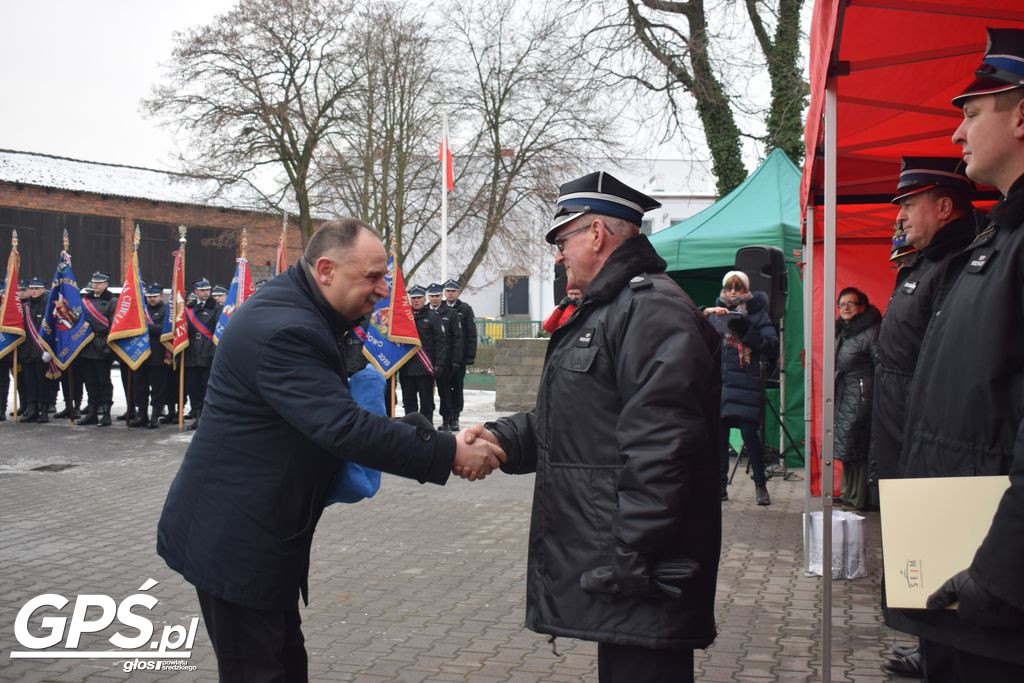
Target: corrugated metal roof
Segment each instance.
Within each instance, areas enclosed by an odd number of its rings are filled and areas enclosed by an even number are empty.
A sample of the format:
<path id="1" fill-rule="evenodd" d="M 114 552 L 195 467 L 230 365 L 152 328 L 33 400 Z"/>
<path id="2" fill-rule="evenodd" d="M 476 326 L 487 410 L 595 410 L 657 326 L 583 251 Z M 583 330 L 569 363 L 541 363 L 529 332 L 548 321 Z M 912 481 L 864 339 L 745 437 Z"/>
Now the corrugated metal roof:
<path id="1" fill-rule="evenodd" d="M 83 193 L 212 207 L 236 209 L 274 214 L 252 189 L 242 187 L 226 189 L 216 196 L 217 184 L 215 180 L 146 168 L 87 161 L 22 151 L 0 150 L 0 181 Z"/>

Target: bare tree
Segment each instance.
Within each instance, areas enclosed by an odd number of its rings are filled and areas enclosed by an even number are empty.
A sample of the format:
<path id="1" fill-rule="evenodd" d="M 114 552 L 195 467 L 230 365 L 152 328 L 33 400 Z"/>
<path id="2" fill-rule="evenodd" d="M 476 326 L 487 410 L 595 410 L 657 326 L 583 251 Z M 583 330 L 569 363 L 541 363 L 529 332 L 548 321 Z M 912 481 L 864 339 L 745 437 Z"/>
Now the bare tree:
<path id="1" fill-rule="evenodd" d="M 217 178 L 223 187 L 242 182 L 260 193 L 270 208 L 294 201 L 305 241 L 312 232 L 312 213 L 323 177 L 315 167 L 326 142 L 351 122 L 352 112 L 344 106 L 346 98 L 360 85 L 360 74 L 354 67 L 346 23 L 352 9 L 345 0 L 242 0 L 229 12 L 216 18 L 211 24 L 177 34 L 166 82 L 154 88 L 153 96 L 143 102 L 144 110 L 182 132 L 190 142 L 181 160 L 190 172 Z"/>
<path id="2" fill-rule="evenodd" d="M 584 36 L 585 53 L 590 55 L 592 63 L 621 82 L 630 82 L 647 91 L 664 95 L 674 131 L 686 130 L 689 112 L 694 108 L 711 158 L 719 195 L 727 193 L 746 178 L 741 145 L 743 137 L 754 137 L 768 150 L 779 147 L 797 162 L 803 156 L 801 117 L 808 90 L 799 69 L 799 16 L 803 0 L 743 0 L 744 17 L 730 16 L 729 1 L 709 8 L 705 0 L 609 0 L 599 4 L 586 0 L 577 5 L 585 22 L 596 14 Z M 744 90 L 751 80 L 767 72 L 772 87 L 768 111 L 759 110 Z M 751 114 L 764 133 L 743 132 L 737 118 L 750 118 Z M 754 36 L 741 34 L 750 26 Z M 717 20 L 717 31 L 711 20 Z"/>

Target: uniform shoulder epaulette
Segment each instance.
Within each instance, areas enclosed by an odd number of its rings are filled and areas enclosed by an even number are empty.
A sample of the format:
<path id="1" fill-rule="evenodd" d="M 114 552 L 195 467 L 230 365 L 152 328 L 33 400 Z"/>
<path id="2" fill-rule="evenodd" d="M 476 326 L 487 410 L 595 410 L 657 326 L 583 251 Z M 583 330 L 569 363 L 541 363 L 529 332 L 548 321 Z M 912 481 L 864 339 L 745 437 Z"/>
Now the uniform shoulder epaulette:
<path id="1" fill-rule="evenodd" d="M 651 288 L 654 284 L 652 280 L 648 277 L 646 273 L 643 273 L 632 278 L 629 283 L 632 290 L 635 291 Z"/>

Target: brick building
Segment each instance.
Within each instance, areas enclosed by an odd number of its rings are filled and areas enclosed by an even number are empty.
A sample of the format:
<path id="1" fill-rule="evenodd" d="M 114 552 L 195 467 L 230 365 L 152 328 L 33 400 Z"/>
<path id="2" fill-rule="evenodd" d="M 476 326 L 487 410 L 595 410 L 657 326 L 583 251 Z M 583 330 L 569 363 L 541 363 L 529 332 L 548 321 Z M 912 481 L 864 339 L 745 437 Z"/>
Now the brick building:
<path id="1" fill-rule="evenodd" d="M 141 234 L 139 253 L 141 274 L 144 280 L 169 285 L 174 251 L 178 246 L 178 225 L 187 225 L 186 278 L 190 282 L 205 276 L 215 283 L 228 285 L 233 274 L 243 227 L 248 233 L 247 257 L 255 280 L 270 277 L 282 224 L 282 214 L 266 212 L 255 195 L 239 191 L 214 197 L 213 181 L 150 169 L 85 161 L 19 151 L 0 150 L 0 256 L 5 264 L 13 229 L 18 232 L 22 279 L 37 276 L 48 282 L 53 275 L 62 246 L 62 230 L 68 229 L 74 271 L 82 285 L 96 269 L 110 273 L 113 284 L 121 285 L 130 261 L 135 227 L 139 226 Z M 301 256 L 301 233 L 294 221 L 287 230 L 288 261 L 291 265 Z"/>

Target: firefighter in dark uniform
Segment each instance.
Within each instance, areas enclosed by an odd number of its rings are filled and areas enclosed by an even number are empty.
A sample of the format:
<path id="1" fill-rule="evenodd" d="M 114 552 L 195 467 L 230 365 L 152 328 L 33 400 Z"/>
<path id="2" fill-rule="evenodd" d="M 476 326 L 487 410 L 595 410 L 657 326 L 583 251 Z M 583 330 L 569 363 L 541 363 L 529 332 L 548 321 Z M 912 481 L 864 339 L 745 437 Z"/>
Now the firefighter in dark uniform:
<path id="1" fill-rule="evenodd" d="M 422 350 L 433 366 L 429 370 L 418 355 L 409 360 L 399 371 L 399 380 L 401 385 L 404 411 L 406 415 L 419 412 L 432 424 L 434 408 L 434 380 L 443 377 L 443 368 L 446 362 L 446 353 L 440 316 L 425 305 L 425 287 L 413 286 L 407 291 L 413 312 Z"/>
<path id="2" fill-rule="evenodd" d="M 8 395 L 10 388 L 11 371 L 13 370 L 13 359 L 16 349 L 13 349 L 0 359 L 0 422 L 5 421 L 8 402 Z M 0 302 L 5 292 L 5 287 L 4 282 L 0 279 Z M 17 296 L 16 292 L 12 292 L 12 296 Z"/>
<path id="3" fill-rule="evenodd" d="M 149 320 L 147 324 L 150 346 L 150 354 L 139 368 L 133 374 L 133 397 L 136 417 L 128 423 L 128 427 L 141 427 L 156 428 L 160 425 L 158 420 L 165 400 L 166 374 L 165 363 L 166 349 L 161 342 L 164 320 L 167 313 L 167 306 L 163 299 L 161 285 L 151 284 L 145 288 L 146 304 Z M 151 406 L 151 413 L 147 412 L 147 406 Z"/>
<path id="4" fill-rule="evenodd" d="M 439 406 L 442 420 L 440 431 L 450 431 L 451 397 L 451 387 L 450 380 L 453 374 L 453 363 L 456 350 L 462 347 L 462 328 L 455 323 L 455 313 L 444 304 L 442 297 L 443 291 L 442 285 L 433 282 L 427 289 L 429 307 L 441 320 L 443 343 L 437 346 L 443 347 L 444 363 L 435 365 L 436 381 L 439 398 Z"/>
<path id="5" fill-rule="evenodd" d="M 211 295 L 211 283 L 205 277 L 194 284 L 193 292 L 196 298 L 194 303 L 189 304 L 186 312 L 189 330 L 189 345 L 185 351 L 185 386 L 192 412 L 185 417 L 194 417 L 195 421 L 187 428 L 194 431 L 198 426 L 204 401 L 215 349 L 212 334 L 215 328 L 221 309 Z"/>
<path id="6" fill-rule="evenodd" d="M 229 290 L 222 285 L 217 284 L 211 289 L 211 296 L 217 305 L 223 307 Z"/>
<path id="7" fill-rule="evenodd" d="M 88 392 L 89 402 L 87 412 L 76 424 L 106 426 L 111 424 L 110 410 L 113 400 L 113 388 L 111 380 L 111 373 L 113 354 L 106 342 L 118 299 L 108 290 L 109 274 L 98 271 L 92 275 L 90 282 L 90 290 L 83 298 L 83 312 L 87 317 L 94 334 L 93 340 L 81 351 L 76 359 L 77 374 L 81 375 Z"/>
<path id="8" fill-rule="evenodd" d="M 38 277 L 28 280 L 28 297 L 22 301 L 24 321 L 26 326 L 26 339 L 17 349 L 19 364 L 22 368 L 22 380 L 25 386 L 25 412 L 19 421 L 45 423 L 50 422 L 48 414 L 49 391 L 46 375 L 46 364 L 43 359 L 43 350 L 37 343 L 29 326 L 33 328 L 37 334 L 45 313 L 46 302 L 44 282 Z"/>
<path id="9" fill-rule="evenodd" d="M 477 335 L 474 312 L 467 302 L 459 300 L 460 286 L 456 280 L 448 280 L 443 286 L 446 301 L 444 305 L 451 311 L 452 324 L 459 328 L 461 343 L 453 347 L 451 360 L 452 372 L 447 382 L 450 393 L 450 409 L 447 421 L 450 431 L 459 431 L 459 416 L 464 406 L 463 390 L 466 367 L 475 363 Z"/>
<path id="10" fill-rule="evenodd" d="M 21 373 L 17 383 L 17 408 L 16 415 L 21 416 L 26 412 L 27 404 L 25 384 L 23 370 L 19 362 L 18 372 Z M 18 280 L 17 298 L 19 310 L 21 309 L 25 301 L 29 298 L 26 280 Z M 15 349 L 8 357 L 11 361 L 13 373 L 13 363 L 15 355 L 19 352 Z M 26 338 L 21 344 L 29 343 L 30 340 Z M 10 416 L 16 416 L 13 411 Z"/>

